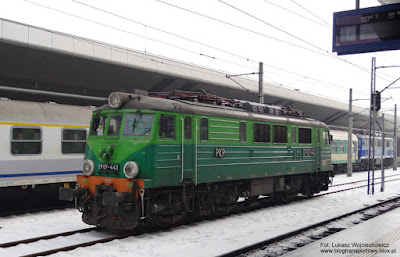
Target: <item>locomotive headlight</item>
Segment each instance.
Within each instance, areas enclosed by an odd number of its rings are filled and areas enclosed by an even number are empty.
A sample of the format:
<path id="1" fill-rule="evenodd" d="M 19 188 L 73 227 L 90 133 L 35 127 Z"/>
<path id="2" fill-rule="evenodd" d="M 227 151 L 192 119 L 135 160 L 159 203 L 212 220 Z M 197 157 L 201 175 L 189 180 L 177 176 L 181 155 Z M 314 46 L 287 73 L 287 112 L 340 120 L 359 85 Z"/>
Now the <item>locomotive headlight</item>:
<path id="1" fill-rule="evenodd" d="M 89 176 L 93 174 L 94 172 L 94 162 L 92 160 L 86 159 L 85 161 L 84 159 L 83 166 L 83 172 L 85 176 Z"/>
<path id="2" fill-rule="evenodd" d="M 128 161 L 124 166 L 123 170 L 126 177 L 126 178 L 131 179 L 135 178 L 138 174 L 139 172 L 139 168 L 136 162 L 132 161 Z"/>
<path id="3" fill-rule="evenodd" d="M 114 92 L 110 94 L 108 98 L 108 103 L 112 108 L 117 109 L 121 107 L 122 103 L 122 99 L 121 95 L 117 92 Z"/>

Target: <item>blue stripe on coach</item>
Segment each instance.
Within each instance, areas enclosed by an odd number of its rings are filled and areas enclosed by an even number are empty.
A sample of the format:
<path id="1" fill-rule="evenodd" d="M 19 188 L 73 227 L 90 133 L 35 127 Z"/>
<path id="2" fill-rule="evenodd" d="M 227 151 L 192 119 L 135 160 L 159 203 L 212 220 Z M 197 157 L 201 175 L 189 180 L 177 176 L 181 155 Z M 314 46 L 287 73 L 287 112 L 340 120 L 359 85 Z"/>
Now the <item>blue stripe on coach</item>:
<path id="1" fill-rule="evenodd" d="M 56 172 L 38 173 L 31 173 L 13 174 L 8 174 L 0 175 L 0 178 L 13 177 L 21 177 L 38 176 L 46 176 L 57 175 L 74 174 L 80 174 L 83 172 L 81 171 L 62 171 L 60 172 Z"/>

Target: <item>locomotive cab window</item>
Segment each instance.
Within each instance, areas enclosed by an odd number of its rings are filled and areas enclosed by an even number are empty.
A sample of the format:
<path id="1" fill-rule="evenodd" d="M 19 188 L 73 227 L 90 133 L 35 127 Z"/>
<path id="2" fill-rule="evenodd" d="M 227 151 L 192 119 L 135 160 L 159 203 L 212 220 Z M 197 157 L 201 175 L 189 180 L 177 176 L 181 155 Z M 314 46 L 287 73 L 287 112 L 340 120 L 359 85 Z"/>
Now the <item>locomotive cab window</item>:
<path id="1" fill-rule="evenodd" d="M 118 136 L 119 134 L 120 129 L 122 120 L 122 116 L 120 115 L 112 115 L 110 118 L 110 119 L 107 131 L 107 135 L 110 136 Z"/>
<path id="2" fill-rule="evenodd" d="M 105 123 L 107 119 L 107 116 L 95 116 L 93 118 L 90 130 L 90 135 L 95 136 L 103 136 L 104 134 Z"/>
<path id="3" fill-rule="evenodd" d="M 147 136 L 151 134 L 152 125 L 153 121 L 153 115 L 132 114 L 131 114 L 126 115 L 123 131 L 123 135 L 136 136 Z"/>
<path id="4" fill-rule="evenodd" d="M 16 127 L 12 128 L 11 149 L 11 153 L 14 155 L 21 155 L 28 154 L 26 155 L 40 154 L 42 151 L 42 132 L 40 128 L 20 128 Z"/>
<path id="5" fill-rule="evenodd" d="M 86 138 L 86 130 L 82 129 L 63 129 L 62 134 L 62 149 L 61 149 L 63 154 L 83 153 L 85 152 Z"/>
<path id="6" fill-rule="evenodd" d="M 312 132 L 311 128 L 299 128 L 299 143 L 302 144 L 311 144 L 312 142 Z"/>
<path id="7" fill-rule="evenodd" d="M 254 142 L 257 143 L 269 143 L 270 141 L 270 125 L 266 124 L 254 124 Z"/>
<path id="8" fill-rule="evenodd" d="M 273 128 L 273 142 L 276 143 L 287 143 L 287 127 L 285 126 L 274 125 Z"/>
<path id="9" fill-rule="evenodd" d="M 159 136 L 160 138 L 173 139 L 175 138 L 175 116 L 171 115 L 162 114 L 160 120 L 160 125 Z"/>

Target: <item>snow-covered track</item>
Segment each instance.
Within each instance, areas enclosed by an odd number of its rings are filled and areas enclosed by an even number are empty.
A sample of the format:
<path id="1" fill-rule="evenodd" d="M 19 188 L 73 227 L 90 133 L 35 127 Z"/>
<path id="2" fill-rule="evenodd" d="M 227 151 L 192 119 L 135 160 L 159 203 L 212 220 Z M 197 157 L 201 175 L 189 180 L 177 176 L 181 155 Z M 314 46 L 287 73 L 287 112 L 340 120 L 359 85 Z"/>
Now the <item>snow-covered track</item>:
<path id="1" fill-rule="evenodd" d="M 334 191 L 324 192 L 326 193 L 321 193 L 317 195 L 313 196 L 316 197 L 317 197 L 325 195 L 337 193 L 346 191 L 361 188 L 369 186 L 367 185 L 369 184 L 364 184 L 359 186 L 347 188 Z M 392 182 L 400 180 L 400 178 L 396 178 L 398 179 L 385 180 L 385 183 Z M 381 184 L 381 182 L 375 182 L 374 185 Z M 348 185 L 346 182 L 345 184 L 339 185 L 337 186 Z M 364 180 L 363 182 L 365 182 Z"/>
<path id="2" fill-rule="evenodd" d="M 361 180 L 349 182 L 345 183 L 337 184 L 329 186 L 329 188 L 341 186 L 355 184 L 369 181 L 366 179 L 363 180 Z M 385 176 L 385 179 L 390 177 L 399 176 L 400 176 L 400 174 L 397 174 L 393 175 L 389 175 Z M 374 180 L 378 180 L 382 179 L 380 177 L 376 177 L 375 179 L 374 177 Z"/>
<path id="3" fill-rule="evenodd" d="M 47 240 L 52 239 L 57 237 L 68 236 L 75 234 L 81 233 L 85 233 L 94 230 L 98 229 L 94 227 L 93 228 L 89 228 L 78 230 L 71 231 L 59 233 L 43 236 L 32 238 L 15 241 L 4 243 L 0 244 L 0 248 L 4 248 L 13 247 L 22 244 L 26 244 L 36 242 L 42 240 Z"/>
<path id="4" fill-rule="evenodd" d="M 348 213 L 314 224 L 265 240 L 259 242 L 218 256 L 223 257 L 240 256 L 238 255 L 247 254 L 244 256 L 251 256 L 252 252 L 260 251 L 262 256 L 270 256 L 268 257 L 279 256 L 313 242 L 350 227 L 351 226 L 380 215 L 386 212 L 394 209 L 400 207 L 400 197 L 396 197 L 367 207 Z M 347 226 L 339 225 L 341 221 L 347 219 L 351 219 L 351 225 Z M 315 235 L 315 230 L 319 231 L 318 235 Z M 291 245 L 290 248 L 286 246 Z"/>
<path id="5" fill-rule="evenodd" d="M 65 251 L 70 251 L 80 247 L 84 247 L 91 246 L 96 244 L 109 242 L 113 240 L 126 238 L 131 236 L 135 236 L 144 232 L 137 230 L 133 232 L 129 231 L 107 231 L 107 229 L 93 227 L 80 230 L 71 231 L 49 235 L 16 241 L 1 244 L 0 248 L 13 248 L 12 252 L 23 252 L 23 256 L 27 257 L 36 256 L 45 256 Z M 14 249 L 19 248 L 21 249 Z"/>

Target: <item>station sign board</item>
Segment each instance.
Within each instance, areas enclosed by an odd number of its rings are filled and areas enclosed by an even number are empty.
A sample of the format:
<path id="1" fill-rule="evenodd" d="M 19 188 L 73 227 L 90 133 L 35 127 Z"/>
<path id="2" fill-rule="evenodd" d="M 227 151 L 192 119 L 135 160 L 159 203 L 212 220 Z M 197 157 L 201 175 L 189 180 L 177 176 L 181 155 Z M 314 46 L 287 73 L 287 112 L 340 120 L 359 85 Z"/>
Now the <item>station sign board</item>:
<path id="1" fill-rule="evenodd" d="M 393 4 L 367 8 L 345 11 L 334 13 L 333 20 L 333 52 L 337 52 L 338 55 L 370 52 L 400 49 L 400 3 L 396 4 Z"/>

